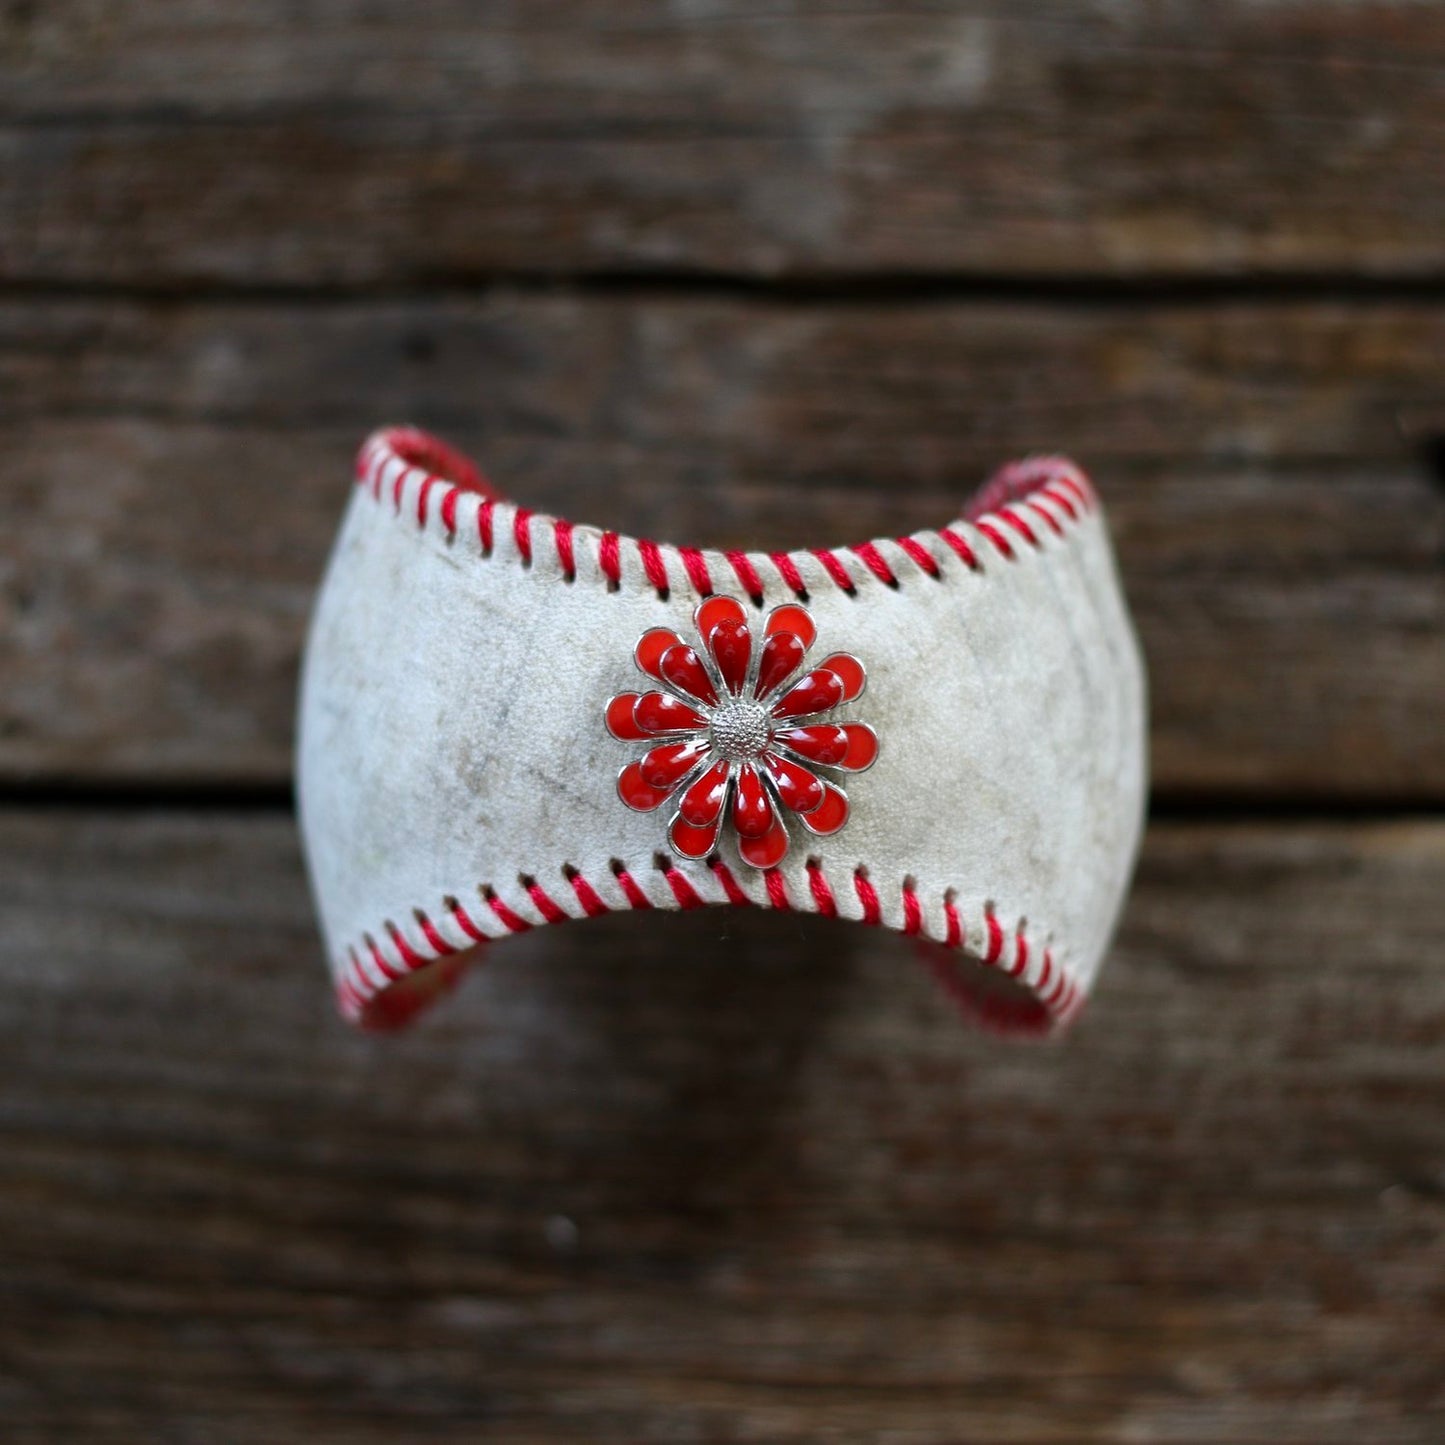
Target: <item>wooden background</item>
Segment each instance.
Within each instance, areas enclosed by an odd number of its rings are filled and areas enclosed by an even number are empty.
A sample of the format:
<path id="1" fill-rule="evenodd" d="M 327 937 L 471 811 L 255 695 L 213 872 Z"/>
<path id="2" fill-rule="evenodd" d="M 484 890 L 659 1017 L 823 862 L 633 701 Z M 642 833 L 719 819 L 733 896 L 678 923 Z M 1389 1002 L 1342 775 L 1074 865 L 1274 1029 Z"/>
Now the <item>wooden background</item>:
<path id="1" fill-rule="evenodd" d="M 0 7 L 0 1427 L 6 1442 L 943 1442 L 1399 1445 L 1445 1438 L 1445 4 L 1354 0 L 906 3 L 721 0 L 432 3 L 11 0 Z M 1031 448 L 1067 447 L 1095 473 L 1110 509 L 1154 684 L 1155 811 L 1134 897 L 1097 999 L 1061 1047 L 1016 1048 L 967 1033 L 888 939 L 822 921 L 731 912 L 543 931 L 500 948 L 451 1005 L 397 1041 L 353 1036 L 332 1015 L 288 802 L 294 678 L 304 619 L 364 432 L 404 419 L 473 448 L 514 494 L 577 518 L 707 544 L 835 542 L 936 523 L 995 462 Z"/>

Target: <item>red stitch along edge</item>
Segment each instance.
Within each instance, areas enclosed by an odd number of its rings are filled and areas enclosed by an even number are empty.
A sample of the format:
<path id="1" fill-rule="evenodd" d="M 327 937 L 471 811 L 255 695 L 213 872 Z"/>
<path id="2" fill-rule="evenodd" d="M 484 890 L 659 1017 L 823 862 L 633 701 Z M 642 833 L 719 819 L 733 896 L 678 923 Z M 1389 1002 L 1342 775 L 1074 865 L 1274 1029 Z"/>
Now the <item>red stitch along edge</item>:
<path id="1" fill-rule="evenodd" d="M 992 909 L 988 908 L 985 913 L 985 918 L 987 933 L 987 943 L 984 962 L 989 965 L 996 965 L 1001 957 L 1004 939 L 1003 931 Z"/>
<path id="2" fill-rule="evenodd" d="M 748 597 L 755 600 L 761 600 L 764 595 L 764 588 L 760 577 L 747 555 L 740 551 L 726 551 L 723 556 L 732 568 L 739 583 Z"/>
<path id="3" fill-rule="evenodd" d="M 800 599 L 806 598 L 808 594 L 806 586 L 797 565 L 787 553 L 776 552 L 768 554 L 785 586 Z"/>
<path id="4" fill-rule="evenodd" d="M 462 490 L 479 495 L 477 527 L 483 555 L 493 554 L 493 509 L 500 496 L 468 459 L 437 439 L 411 428 L 395 428 L 373 434 L 359 450 L 355 467 L 357 481 L 379 501 L 389 484 L 396 513 L 400 513 L 403 494 L 413 474 L 420 477 L 416 508 L 417 526 L 426 527 L 430 514 L 430 493 L 439 481 L 447 487 L 438 514 L 448 536 L 455 535 L 457 498 Z M 1063 457 L 1037 457 L 1004 466 L 971 500 L 964 512 L 1006 560 L 1017 560 L 1014 548 L 1000 527 L 1005 525 L 1036 547 L 1039 535 L 1022 514 L 1023 506 L 1057 535 L 1063 535 L 1062 522 L 1041 500 L 1052 502 L 1073 522 L 1098 503 L 1088 477 Z M 662 595 L 669 590 L 667 555 L 675 552 L 700 597 L 715 590 L 703 552 L 693 547 L 670 547 L 646 538 L 635 541 L 647 580 Z M 858 556 L 873 577 L 895 588 L 901 581 L 876 541 L 866 541 L 844 549 Z M 743 590 L 756 602 L 765 596 L 762 580 L 749 555 L 738 550 L 722 554 Z M 598 565 L 614 591 L 622 584 L 621 535 L 606 531 L 600 536 Z M 577 576 L 572 524 L 556 518 L 540 517 L 551 529 L 564 576 L 570 581 Z M 831 583 L 853 596 L 857 585 L 835 548 L 814 548 L 810 553 L 822 566 Z M 801 599 L 809 594 L 793 553 L 767 553 L 785 586 Z M 920 570 L 937 579 L 942 576 L 936 557 L 915 536 L 892 539 Z M 531 523 L 539 514 L 519 507 L 512 518 L 518 554 L 524 565 L 532 560 Z M 983 568 L 968 540 L 950 526 L 935 533 L 972 571 Z"/>
<path id="5" fill-rule="evenodd" d="M 425 912 L 418 909 L 415 914 L 418 924 L 428 944 L 440 957 L 455 954 L 456 950 L 438 931 Z"/>
<path id="6" fill-rule="evenodd" d="M 981 569 L 981 565 L 974 551 L 965 539 L 951 528 L 940 529 L 939 535 L 969 569 L 977 571 Z"/>
<path id="7" fill-rule="evenodd" d="M 513 911 L 489 886 L 482 891 L 483 898 L 503 926 L 513 933 L 519 933 L 529 931 L 532 925 Z"/>
<path id="8" fill-rule="evenodd" d="M 550 897 L 535 879 L 523 879 L 523 885 L 545 922 L 549 924 L 559 924 L 570 920 L 570 916 Z"/>
<path id="9" fill-rule="evenodd" d="M 486 936 L 477 926 L 466 912 L 459 901 L 453 897 L 446 900 L 446 905 L 461 929 L 469 938 L 478 943 L 486 941 Z"/>
<path id="10" fill-rule="evenodd" d="M 433 475 L 426 475 L 419 489 L 416 509 L 418 526 L 425 528 L 428 518 L 428 501 L 430 492 L 440 479 Z"/>
<path id="11" fill-rule="evenodd" d="M 371 933 L 361 935 L 371 963 L 366 968 L 355 948 L 348 949 L 335 989 L 339 1007 L 347 1017 L 367 1027 L 395 1027 L 407 1021 L 426 1001 L 426 996 L 392 996 L 390 985 L 425 967 L 445 967 L 444 983 L 454 987 L 467 960 L 454 958 L 458 950 L 442 936 L 420 908 L 414 915 L 434 958 L 423 957 L 392 921 L 382 925 L 404 966 L 399 970 L 383 953 Z M 997 1010 L 988 999 L 971 998 L 967 1012 L 977 1020 L 1016 1032 L 1063 1025 L 1083 1001 L 1077 981 L 1046 948 L 1037 980 L 1023 984 L 1041 1012 L 1042 1022 L 1015 1004 L 999 1002 Z M 963 948 L 963 928 L 952 894 L 944 897 L 945 942 L 925 938 L 922 902 L 910 877 L 901 888 L 902 920 L 895 928 L 929 950 L 956 953 Z M 814 911 L 821 916 L 837 916 L 836 899 L 819 859 L 811 858 L 805 863 Z M 695 909 L 708 903 L 676 863 L 660 867 L 679 909 Z M 852 874 L 864 924 L 883 923 L 878 890 L 861 866 Z M 562 870 L 588 917 L 611 911 L 582 873 L 566 864 Z M 572 917 L 530 876 L 519 880 L 547 924 L 566 922 Z M 512 910 L 488 884 L 478 891 L 507 931 L 520 934 L 535 926 Z M 982 963 L 996 966 L 1003 957 L 1006 936 L 990 905 L 984 909 L 988 945 Z M 794 908 L 782 870 L 770 869 L 763 876 L 770 906 L 781 911 Z M 647 909 L 654 907 L 630 871 L 619 863 L 613 870 L 630 908 Z M 745 906 L 750 901 L 721 857 L 708 860 L 730 903 Z M 1014 932 L 1015 948 L 1005 971 L 1022 981 L 1027 974 L 1030 952 L 1022 920 Z M 477 944 L 488 941 L 455 898 L 442 900 L 465 934 Z M 933 961 L 939 977 L 951 976 L 948 991 L 962 1004 L 968 992 L 953 966 Z"/>
<path id="12" fill-rule="evenodd" d="M 676 549 L 682 560 L 691 584 L 700 597 L 706 597 L 712 594 L 713 588 L 705 559 L 700 549 L 684 546 Z"/>
<path id="13" fill-rule="evenodd" d="M 640 539 L 637 543 L 639 554 L 648 582 L 660 596 L 666 596 L 670 590 L 668 575 L 658 544 L 646 539 Z"/>
<path id="14" fill-rule="evenodd" d="M 1000 508 L 999 515 L 1010 525 L 1031 545 L 1035 547 L 1040 546 L 1037 537 L 1033 531 L 1013 507 Z"/>
<path id="15" fill-rule="evenodd" d="M 620 546 L 619 534 L 609 531 L 603 533 L 599 542 L 598 560 L 600 569 L 613 587 L 619 586 L 621 581 Z"/>
<path id="16" fill-rule="evenodd" d="M 850 594 L 856 593 L 856 587 L 848 571 L 834 552 L 828 549 L 812 549 L 812 554 L 823 566 L 832 581 L 842 590 Z"/>
<path id="17" fill-rule="evenodd" d="M 902 931 L 905 936 L 915 937 L 921 932 L 923 920 L 921 903 L 914 889 L 906 884 L 901 893 L 903 908 L 903 924 Z"/>
<path id="18" fill-rule="evenodd" d="M 791 905 L 787 891 L 785 879 L 777 868 L 769 868 L 764 876 L 770 907 L 777 910 L 791 910 Z"/>
<path id="19" fill-rule="evenodd" d="M 443 498 L 440 510 L 440 518 L 449 538 L 455 535 L 456 529 L 456 510 L 458 499 L 461 494 L 461 489 L 453 485 L 447 492 Z"/>
<path id="20" fill-rule="evenodd" d="M 573 539 L 573 524 L 564 520 L 558 519 L 553 523 L 553 535 L 555 548 L 564 580 L 570 582 L 575 580 L 576 574 Z"/>
<path id="21" fill-rule="evenodd" d="M 817 859 L 809 859 L 806 866 L 809 877 L 810 889 L 818 913 L 823 917 L 837 917 L 837 906 L 833 893 L 820 864 Z"/>
<path id="22" fill-rule="evenodd" d="M 674 865 L 664 869 L 664 876 L 680 908 L 685 911 L 705 906 L 705 901 L 696 891 L 682 872 Z"/>
<path id="23" fill-rule="evenodd" d="M 565 873 L 587 917 L 596 917 L 610 912 L 608 905 L 604 902 L 593 887 L 580 872 L 574 869 L 567 869 Z"/>
<path id="24" fill-rule="evenodd" d="M 865 542 L 851 546 L 850 550 L 862 560 L 871 573 L 881 582 L 890 587 L 897 587 L 898 581 L 887 562 L 873 542 Z"/>
<path id="25" fill-rule="evenodd" d="M 878 925 L 881 921 L 881 906 L 876 889 L 863 871 L 859 869 L 854 872 L 855 890 L 863 908 L 863 923 L 869 925 Z"/>
<path id="26" fill-rule="evenodd" d="M 1004 535 L 986 518 L 980 518 L 974 525 L 978 531 L 988 538 L 1006 559 L 1013 560 L 1015 555 L 1012 545 Z"/>
<path id="27" fill-rule="evenodd" d="M 616 867 L 614 872 L 630 907 L 637 909 L 651 909 L 654 905 L 625 867 Z"/>
<path id="28" fill-rule="evenodd" d="M 937 561 L 922 544 L 912 537 L 900 537 L 895 539 L 897 544 L 921 570 L 931 577 L 938 578 L 941 574 Z"/>
<path id="29" fill-rule="evenodd" d="M 1024 504 L 1051 529 L 1056 536 L 1062 537 L 1064 533 L 1063 525 L 1059 520 L 1050 510 L 1034 500 L 1028 500 Z"/>
<path id="30" fill-rule="evenodd" d="M 513 536 L 515 545 L 524 565 L 530 566 L 532 561 L 532 551 L 530 531 L 530 521 L 533 514 L 528 508 L 518 507 L 514 513 L 513 526 Z"/>
<path id="31" fill-rule="evenodd" d="M 729 904 L 736 906 L 750 906 L 752 901 L 742 889 L 726 863 L 715 855 L 710 861 L 709 866 L 723 888 Z"/>

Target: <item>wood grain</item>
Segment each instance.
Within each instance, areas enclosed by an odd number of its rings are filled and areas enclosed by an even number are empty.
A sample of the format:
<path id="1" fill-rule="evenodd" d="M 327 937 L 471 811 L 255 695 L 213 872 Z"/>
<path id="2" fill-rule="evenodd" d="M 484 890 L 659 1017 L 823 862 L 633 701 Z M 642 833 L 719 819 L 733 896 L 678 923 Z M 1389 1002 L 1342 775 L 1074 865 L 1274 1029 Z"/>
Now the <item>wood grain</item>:
<path id="1" fill-rule="evenodd" d="M 13 281 L 166 287 L 195 284 L 360 286 L 517 273 L 707 272 L 758 277 L 878 274 L 1078 276 L 1339 274 L 1363 278 L 1439 276 L 1445 259 L 1445 197 L 1439 185 L 1438 137 L 1445 120 L 1445 12 L 1433 4 L 1220 0 L 1133 7 L 1113 3 L 789 4 L 696 0 L 666 6 L 633 0 L 377 6 L 354 0 L 218 8 L 188 0 L 137 5 L 50 0 L 0 11 L 0 275 Z"/>
<path id="2" fill-rule="evenodd" d="M 839 542 L 940 523 L 996 462 L 1031 449 L 1065 445 L 1096 473 L 1107 501 L 1152 674 L 1156 782 L 1165 794 L 1417 800 L 1445 797 L 1445 649 L 1445 493 L 1431 481 L 1425 442 L 1441 421 L 1445 307 L 1261 302 L 1221 307 L 1031 304 L 782 305 L 745 299 L 551 295 L 509 290 L 487 298 L 318 303 L 14 301 L 0 305 L 0 441 L 8 457 L 0 481 L 0 776 L 80 783 L 284 782 L 288 776 L 295 670 L 306 610 L 346 496 L 353 448 L 374 424 L 410 418 L 471 446 L 501 483 L 528 503 L 645 534 L 724 545 Z"/>
<path id="3" fill-rule="evenodd" d="M 620 1441 L 1188 1442 L 1400 1445 L 1438 1441 L 1444 1420 L 1445 978 L 1445 828 L 1439 822 L 1155 827 L 1117 954 L 1079 1030 L 1060 1047 L 1018 1048 L 963 1031 L 899 941 L 852 926 L 745 911 L 603 920 L 508 941 L 439 1014 L 394 1041 L 351 1035 L 331 1015 L 289 819 L 264 815 L 13 811 L 0 816 L 0 1389 L 8 1440 Z"/>

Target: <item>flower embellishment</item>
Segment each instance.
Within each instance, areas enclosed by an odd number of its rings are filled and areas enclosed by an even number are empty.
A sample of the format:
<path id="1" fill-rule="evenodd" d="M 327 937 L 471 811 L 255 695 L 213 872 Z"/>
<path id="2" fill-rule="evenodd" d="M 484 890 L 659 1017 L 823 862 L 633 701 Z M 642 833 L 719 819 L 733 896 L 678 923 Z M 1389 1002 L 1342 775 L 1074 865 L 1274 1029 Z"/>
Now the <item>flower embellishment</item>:
<path id="1" fill-rule="evenodd" d="M 702 859 L 714 850 L 725 820 L 731 816 L 742 858 L 757 869 L 775 867 L 790 847 L 786 816 L 792 812 L 807 831 L 821 836 L 838 832 L 849 818 L 848 797 L 827 772 L 859 772 L 875 762 L 879 740 L 871 727 L 857 722 L 827 723 L 822 716 L 861 695 L 865 684 L 864 665 L 848 653 L 835 653 L 799 676 L 817 631 L 808 609 L 792 602 L 774 608 L 765 618 L 760 645 L 756 646 L 741 603 L 721 594 L 702 600 L 693 619 L 702 647 L 693 647 L 668 628 L 649 629 L 637 643 L 633 657 L 640 671 L 660 686 L 653 691 L 620 693 L 606 704 L 606 726 L 618 740 L 650 744 L 648 752 L 622 769 L 616 786 L 623 803 L 638 811 L 653 811 L 676 799 L 667 835 L 672 849 L 683 858 Z"/>

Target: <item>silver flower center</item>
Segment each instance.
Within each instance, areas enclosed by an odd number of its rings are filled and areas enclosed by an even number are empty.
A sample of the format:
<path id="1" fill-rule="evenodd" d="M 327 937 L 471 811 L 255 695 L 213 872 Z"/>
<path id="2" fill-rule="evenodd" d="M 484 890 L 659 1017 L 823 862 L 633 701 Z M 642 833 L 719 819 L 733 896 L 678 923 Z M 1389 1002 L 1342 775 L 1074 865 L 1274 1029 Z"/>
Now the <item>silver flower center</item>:
<path id="1" fill-rule="evenodd" d="M 771 738 L 771 717 L 767 708 L 752 699 L 732 698 L 723 702 L 712 714 L 709 725 L 712 745 L 723 758 L 736 762 L 754 759 L 765 750 Z"/>

